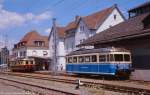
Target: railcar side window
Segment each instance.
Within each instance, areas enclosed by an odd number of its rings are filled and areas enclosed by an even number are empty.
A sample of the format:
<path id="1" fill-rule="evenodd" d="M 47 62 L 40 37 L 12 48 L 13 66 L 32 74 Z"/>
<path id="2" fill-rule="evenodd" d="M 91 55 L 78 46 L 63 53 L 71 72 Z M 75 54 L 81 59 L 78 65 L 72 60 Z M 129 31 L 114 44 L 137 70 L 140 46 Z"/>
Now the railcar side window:
<path id="1" fill-rule="evenodd" d="M 66 56 L 66 63 L 68 63 L 68 58 Z"/>
<path id="2" fill-rule="evenodd" d="M 106 55 L 99 55 L 99 62 L 105 62 L 106 60 Z"/>
<path id="3" fill-rule="evenodd" d="M 76 63 L 77 63 L 77 57 L 73 57 L 73 62 Z"/>
<path id="4" fill-rule="evenodd" d="M 33 64 L 33 61 L 30 61 L 30 64 Z"/>
<path id="5" fill-rule="evenodd" d="M 111 61 L 115 61 L 114 60 L 113 54 L 110 54 L 109 56 L 109 60 Z"/>
<path id="6" fill-rule="evenodd" d="M 109 54 L 107 56 L 107 61 L 109 62 L 110 61 Z"/>
<path id="7" fill-rule="evenodd" d="M 115 60 L 116 61 L 123 61 L 123 54 L 114 54 Z"/>
<path id="8" fill-rule="evenodd" d="M 28 64 L 28 61 L 26 61 L 26 64 Z"/>
<path id="9" fill-rule="evenodd" d="M 85 62 L 90 62 L 90 56 L 85 56 Z"/>
<path id="10" fill-rule="evenodd" d="M 128 54 L 124 54 L 124 61 L 130 61 L 130 55 Z"/>
<path id="11" fill-rule="evenodd" d="M 84 57 L 82 56 L 79 57 L 79 62 L 84 62 Z"/>
<path id="12" fill-rule="evenodd" d="M 68 63 L 72 63 L 72 57 L 68 57 Z"/>
<path id="13" fill-rule="evenodd" d="M 97 62 L 97 56 L 96 55 L 92 55 L 92 62 Z"/>

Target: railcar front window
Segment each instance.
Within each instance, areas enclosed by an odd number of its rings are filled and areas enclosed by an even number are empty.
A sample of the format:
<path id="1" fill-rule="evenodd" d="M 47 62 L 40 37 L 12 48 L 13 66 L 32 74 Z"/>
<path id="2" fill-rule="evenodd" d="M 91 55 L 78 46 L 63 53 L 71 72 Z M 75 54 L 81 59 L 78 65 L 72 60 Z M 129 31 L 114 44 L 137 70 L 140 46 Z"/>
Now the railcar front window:
<path id="1" fill-rule="evenodd" d="M 84 62 L 84 57 L 80 56 L 79 58 L 79 62 Z"/>
<path id="2" fill-rule="evenodd" d="M 85 56 L 85 62 L 90 62 L 90 56 Z"/>
<path id="3" fill-rule="evenodd" d="M 97 62 L 97 56 L 96 55 L 92 55 L 92 62 Z"/>
<path id="4" fill-rule="evenodd" d="M 77 63 L 77 57 L 73 57 L 73 62 L 76 63 Z"/>
<path id="5" fill-rule="evenodd" d="M 99 62 L 105 62 L 106 60 L 106 55 L 100 55 L 99 58 Z"/>
<path id="6" fill-rule="evenodd" d="M 128 54 L 124 54 L 124 61 L 130 61 L 130 55 Z"/>
<path id="7" fill-rule="evenodd" d="M 123 55 L 121 54 L 114 54 L 115 60 L 116 61 L 123 61 Z"/>

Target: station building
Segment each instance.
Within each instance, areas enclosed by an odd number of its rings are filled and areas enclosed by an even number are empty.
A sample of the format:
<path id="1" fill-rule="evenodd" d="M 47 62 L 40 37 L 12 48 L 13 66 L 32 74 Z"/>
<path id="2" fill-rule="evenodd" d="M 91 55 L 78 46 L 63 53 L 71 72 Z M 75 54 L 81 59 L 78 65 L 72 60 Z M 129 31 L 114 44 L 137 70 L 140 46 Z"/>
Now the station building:
<path id="1" fill-rule="evenodd" d="M 12 59 L 30 58 L 34 58 L 36 60 L 37 70 L 41 70 L 45 69 L 48 70 L 49 68 L 50 62 L 50 58 L 48 42 L 48 38 L 47 36 L 43 36 L 38 33 L 37 31 L 30 31 L 32 32 L 28 32 L 17 44 L 15 44 L 12 53 L 13 51 L 13 55 Z"/>
<path id="2" fill-rule="evenodd" d="M 150 81 L 150 41 L 150 2 L 146 2 L 146 3 L 129 10 L 129 19 L 124 22 L 123 22 L 95 35 L 86 40 L 78 46 L 85 46 L 92 45 L 95 47 L 93 48 L 110 47 L 116 47 L 125 48 L 130 50 L 132 54 L 132 60 L 133 64 L 132 65 L 135 70 L 132 74 L 131 77 L 131 79 L 138 80 Z"/>
<path id="3" fill-rule="evenodd" d="M 66 26 L 60 26 L 54 23 L 51 29 L 51 31 L 49 37 L 49 42 L 50 54 L 51 59 L 54 59 L 54 52 L 55 48 L 56 48 L 57 54 L 57 63 L 55 63 L 53 68 L 57 67 L 58 69 L 59 70 L 63 70 L 61 69 L 62 67 L 64 71 L 65 69 L 65 64 L 66 64 L 65 60 L 65 56 L 71 52 L 82 48 L 93 48 L 93 46 L 83 47 L 75 47 L 85 40 L 90 37 L 107 29 L 124 21 L 126 20 L 118 8 L 116 4 L 112 6 L 86 16 L 75 16 L 75 19 L 67 24 Z M 56 32 L 56 37 L 57 41 L 56 42 L 57 46 L 58 47 L 54 47 L 54 36 L 53 38 L 54 32 Z"/>

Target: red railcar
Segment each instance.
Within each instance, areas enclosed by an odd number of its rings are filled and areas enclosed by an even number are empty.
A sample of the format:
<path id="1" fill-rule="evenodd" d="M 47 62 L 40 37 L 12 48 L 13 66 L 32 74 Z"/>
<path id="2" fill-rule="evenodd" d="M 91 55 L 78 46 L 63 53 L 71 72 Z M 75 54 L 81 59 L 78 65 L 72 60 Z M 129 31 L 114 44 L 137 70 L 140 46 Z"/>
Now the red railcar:
<path id="1" fill-rule="evenodd" d="M 17 71 L 30 72 L 35 71 L 36 66 L 35 65 L 35 60 L 31 58 L 25 58 L 23 59 L 19 59 L 12 61 L 10 61 L 10 70 L 13 71 Z"/>

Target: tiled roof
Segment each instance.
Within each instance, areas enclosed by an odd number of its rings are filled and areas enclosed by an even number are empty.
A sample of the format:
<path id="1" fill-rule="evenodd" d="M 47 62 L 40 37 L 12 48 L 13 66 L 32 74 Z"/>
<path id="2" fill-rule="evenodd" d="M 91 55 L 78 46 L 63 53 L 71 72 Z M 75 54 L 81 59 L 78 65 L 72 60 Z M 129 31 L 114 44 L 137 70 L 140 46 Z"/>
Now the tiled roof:
<path id="1" fill-rule="evenodd" d="M 107 8 L 103 10 L 92 14 L 87 16 L 83 17 L 83 19 L 87 25 L 90 29 L 96 29 L 98 25 L 101 25 L 104 21 L 110 14 L 116 6 L 115 4 L 114 6 L 113 6 L 109 8 Z"/>
<path id="2" fill-rule="evenodd" d="M 146 32 L 150 32 L 150 29 L 144 29 L 144 24 L 143 22 L 145 18 L 150 19 L 150 13 L 145 13 L 147 14 L 140 15 L 129 19 L 124 22 L 121 23 L 99 33 L 93 36 L 86 40 L 78 46 L 87 45 L 93 45 L 99 43 L 99 44 L 101 43 L 105 43 L 107 42 L 116 40 L 126 38 L 124 37 L 129 37 L 134 35 L 138 35 Z"/>
<path id="3" fill-rule="evenodd" d="M 78 17 L 76 22 L 76 20 L 75 20 L 69 23 L 67 26 L 63 27 L 56 27 L 59 29 L 56 31 L 60 32 L 58 33 L 59 35 L 57 36 L 61 37 L 65 37 L 65 31 L 66 31 L 77 28 L 78 22 L 80 19 L 83 19 L 84 23 L 85 22 L 89 29 L 95 29 L 104 22 L 104 21 L 110 14 L 113 10 L 115 7 L 116 9 L 116 5 L 112 5 L 114 6 L 107 8 L 100 11 L 84 17 Z"/>
<path id="4" fill-rule="evenodd" d="M 144 3 L 133 8 L 128 11 L 131 11 L 136 10 L 136 9 L 148 6 L 150 7 L 150 1 L 148 1 Z"/>
<path id="5" fill-rule="evenodd" d="M 107 8 L 100 11 L 87 16 L 83 17 L 80 18 L 83 19 L 89 28 L 90 29 L 95 29 L 97 26 L 98 25 L 102 24 L 104 21 L 110 14 L 116 6 L 117 5 L 113 5 L 112 7 Z M 66 27 L 67 30 L 69 30 L 77 27 L 78 22 L 74 21 L 73 21 L 69 23 Z"/>
<path id="6" fill-rule="evenodd" d="M 56 27 L 58 35 L 60 38 L 64 38 L 65 34 L 65 27 L 57 27 L 59 26 Z"/>
<path id="7" fill-rule="evenodd" d="M 24 46 L 29 47 L 36 47 L 34 41 L 44 41 L 45 42 L 45 46 L 43 47 L 48 48 L 48 37 L 47 36 L 43 36 L 39 34 L 39 33 L 35 31 L 30 31 L 32 32 L 28 32 L 20 41 L 20 42 L 15 45 L 18 45 L 22 43 L 25 43 Z"/>
<path id="8" fill-rule="evenodd" d="M 60 27 L 58 26 L 56 27 L 58 32 L 58 36 L 62 38 L 65 38 L 65 32 L 69 30 L 76 29 L 80 20 L 80 19 L 84 19 L 83 20 L 89 29 L 97 29 L 98 27 L 99 26 L 100 26 L 111 13 L 114 9 L 115 8 L 117 8 L 116 4 L 108 8 L 104 9 L 100 11 L 84 17 L 77 16 L 75 17 L 76 19 L 75 20 L 71 22 L 67 25 L 64 27 Z"/>

